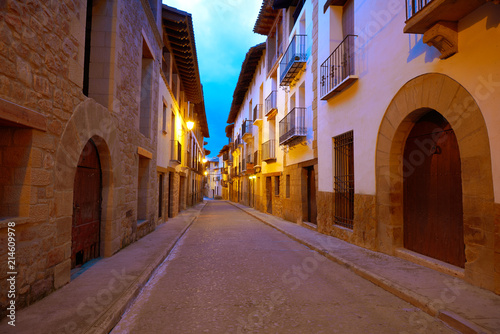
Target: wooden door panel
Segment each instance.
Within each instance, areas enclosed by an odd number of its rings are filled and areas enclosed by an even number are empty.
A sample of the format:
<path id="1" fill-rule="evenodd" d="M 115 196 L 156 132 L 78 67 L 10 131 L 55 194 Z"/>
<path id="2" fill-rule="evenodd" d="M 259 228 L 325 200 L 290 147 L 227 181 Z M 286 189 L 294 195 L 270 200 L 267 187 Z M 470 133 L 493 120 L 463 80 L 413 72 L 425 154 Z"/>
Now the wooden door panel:
<path id="1" fill-rule="evenodd" d="M 82 152 L 75 175 L 74 186 L 72 233 L 72 251 L 71 262 L 73 268 L 99 256 L 100 231 L 101 175 L 99 160 L 96 147 L 93 143 L 89 141 Z"/>
<path id="2" fill-rule="evenodd" d="M 406 142 L 404 157 L 406 174 L 404 178 L 404 244 L 406 248 L 457 266 L 464 267 L 465 259 L 463 232 L 463 219 L 460 157 L 458 143 L 455 136 L 448 123 L 437 113 L 430 113 L 415 125 Z"/>

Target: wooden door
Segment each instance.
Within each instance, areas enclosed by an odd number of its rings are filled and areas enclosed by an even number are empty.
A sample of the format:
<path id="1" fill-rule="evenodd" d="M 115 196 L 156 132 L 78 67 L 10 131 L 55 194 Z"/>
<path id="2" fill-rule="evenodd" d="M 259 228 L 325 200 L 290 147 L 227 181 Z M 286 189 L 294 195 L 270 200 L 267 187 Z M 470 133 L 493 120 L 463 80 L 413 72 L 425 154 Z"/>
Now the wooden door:
<path id="1" fill-rule="evenodd" d="M 100 220 L 101 188 L 101 172 L 99 158 L 97 150 L 93 142 L 89 141 L 84 148 L 79 160 L 75 177 L 74 182 L 73 215 L 72 226 L 72 244 L 71 267 L 74 268 L 100 256 Z"/>
<path id="2" fill-rule="evenodd" d="M 267 209 L 267 213 L 273 214 L 272 213 L 272 178 L 270 177 L 266 177 L 266 191 Z"/>
<path id="3" fill-rule="evenodd" d="M 167 208 L 167 216 L 170 218 L 174 217 L 173 216 L 173 197 L 172 199 L 173 193 L 174 180 L 173 173 L 169 171 L 168 184 L 167 204 L 166 206 Z"/>
<path id="4" fill-rule="evenodd" d="M 463 231 L 463 219 L 460 153 L 456 137 L 448 122 L 437 112 L 431 111 L 419 120 L 414 126 L 406 142 L 404 154 L 404 244 L 406 248 L 422 254 L 463 268 L 465 263 L 465 251 Z"/>
<path id="5" fill-rule="evenodd" d="M 314 167 L 307 167 L 307 204 L 308 206 L 307 210 L 308 222 L 315 224 L 317 224 L 317 214 L 316 195 L 315 174 Z"/>

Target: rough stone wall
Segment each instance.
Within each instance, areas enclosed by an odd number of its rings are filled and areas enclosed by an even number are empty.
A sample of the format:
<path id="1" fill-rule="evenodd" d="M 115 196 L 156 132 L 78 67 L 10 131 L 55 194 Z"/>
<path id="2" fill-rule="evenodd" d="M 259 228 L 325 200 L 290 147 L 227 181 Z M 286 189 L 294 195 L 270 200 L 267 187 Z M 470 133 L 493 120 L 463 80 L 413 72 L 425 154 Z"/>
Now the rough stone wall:
<path id="1" fill-rule="evenodd" d="M 54 289 L 54 273 L 59 270 L 57 266 L 70 254 L 71 222 L 56 220 L 55 213 L 54 180 L 57 176 L 54 169 L 56 147 L 65 125 L 75 108 L 84 98 L 80 87 L 72 82 L 69 65 L 74 63 L 81 41 L 69 34 L 71 21 L 81 9 L 81 2 L 75 1 L 42 3 L 37 1 L 23 3 L 11 0 L 1 2 L 0 11 L 0 98 L 30 109 L 45 116 L 47 123 L 47 131 L 28 129 L 0 128 L 0 133 L 2 185 L 6 185 L 3 191 L 2 202 L 11 200 L 7 209 L 2 203 L 2 216 L 16 222 L 17 307 L 23 307 L 44 296 Z M 7 251 L 6 246 L 7 225 L 2 223 L 0 227 L 0 269 L 0 290 L 7 291 L 6 280 Z M 5 315 L 6 294 L 0 296 L 1 316 Z"/>
<path id="2" fill-rule="evenodd" d="M 335 204 L 333 192 L 318 192 L 317 200 L 318 218 L 318 230 L 322 233 L 333 236 L 359 246 L 374 250 L 376 247 L 376 199 L 374 195 L 355 194 L 354 199 L 354 221 L 352 230 L 335 225 L 334 220 Z"/>
<path id="3" fill-rule="evenodd" d="M 495 246 L 494 262 L 495 274 L 495 292 L 500 295 L 500 203 L 495 203 L 495 238 L 494 242 Z"/>
<path id="4" fill-rule="evenodd" d="M 177 216 L 180 210 L 179 209 L 180 184 L 180 182 L 181 178 L 179 173 L 175 172 L 171 172 L 173 176 L 172 180 L 173 182 L 172 186 L 170 188 L 172 192 L 170 195 L 170 208 L 171 216 L 173 217 Z"/>
<path id="5" fill-rule="evenodd" d="M 85 103 L 90 100 L 82 92 L 84 35 L 86 10 L 86 0 L 46 1 L 25 1 L 5 0 L 0 5 L 0 98 L 40 113 L 47 120 L 47 130 L 0 128 L 0 156 L 1 184 L 11 187 L 13 196 L 6 196 L 8 188 L 2 194 L 2 203 L 7 200 L 1 207 L 3 217 L 16 216 L 8 219 L 16 221 L 17 291 L 17 306 L 21 308 L 46 295 L 69 281 L 71 248 L 72 182 L 81 148 L 94 134 L 113 140 L 114 146 L 106 153 L 100 149 L 110 143 L 98 145 L 99 154 L 104 157 L 107 153 L 121 158 L 103 169 L 103 178 L 110 178 L 103 186 L 103 192 L 109 199 L 108 207 L 103 207 L 103 218 L 106 222 L 105 253 L 107 257 L 155 228 L 157 216 L 156 138 L 149 139 L 140 134 L 137 124 L 140 99 L 140 66 L 142 46 L 141 31 L 145 31 L 154 55 L 159 60 L 160 48 L 139 1 L 117 1 L 115 64 L 118 71 L 115 75 L 116 83 L 114 90 L 117 101 L 107 109 L 94 103 Z M 153 154 L 149 164 L 148 221 L 136 229 L 138 158 L 138 146 Z M 0 259 L 1 263 L 0 290 L 7 291 L 5 276 L 6 253 L 4 237 L 7 225 L 2 222 L 0 226 Z M 156 133 L 157 117 L 157 98 L 152 98 L 152 134 Z M 155 61 L 152 91 L 153 96 L 157 96 L 159 65 Z M 4 314 L 6 298 L 4 294 L 0 298 L 0 316 Z M 61 153 L 60 147 L 71 147 L 75 150 Z M 82 104 L 86 105 L 77 116 L 74 111 Z M 107 113 L 106 124 L 101 123 L 103 112 Z M 63 191 L 56 189 L 57 185 L 69 187 Z M 73 165 L 63 165 L 69 160 Z"/>
<path id="6" fill-rule="evenodd" d="M 303 210 L 302 173 L 302 168 L 299 168 L 297 164 L 290 166 L 286 166 L 280 179 L 280 196 L 282 199 L 282 218 L 295 223 L 302 223 L 303 219 Z M 286 175 L 290 175 L 290 198 L 286 198 Z"/>
<path id="7" fill-rule="evenodd" d="M 150 139 L 141 134 L 135 125 L 139 123 L 140 98 L 141 64 L 143 36 L 140 31 L 144 31 L 155 58 L 160 59 L 160 49 L 142 7 L 141 1 L 118 1 L 118 37 L 116 61 L 120 72 L 117 76 L 116 96 L 119 102 L 118 106 L 119 110 L 115 110 L 119 115 L 117 121 L 120 132 L 120 145 L 123 151 L 123 163 L 116 167 L 121 169 L 122 181 L 126 192 L 121 212 L 128 212 L 132 211 L 132 215 L 124 215 L 122 222 L 122 248 L 140 237 L 133 232 L 137 222 L 137 185 L 130 189 L 130 185 L 136 185 L 138 176 L 138 161 L 137 146 L 143 147 L 154 155 L 149 164 L 149 182 L 147 200 L 149 210 L 147 225 L 141 228 L 147 230 L 140 235 L 152 231 L 156 224 L 155 208 L 158 208 L 157 199 L 156 155 L 157 140 L 155 134 L 157 130 L 158 118 L 158 99 L 153 97 L 152 104 L 152 126 Z M 159 79 L 160 65 L 156 60 L 153 65 L 152 86 L 152 96 L 156 97 L 159 89 Z"/>

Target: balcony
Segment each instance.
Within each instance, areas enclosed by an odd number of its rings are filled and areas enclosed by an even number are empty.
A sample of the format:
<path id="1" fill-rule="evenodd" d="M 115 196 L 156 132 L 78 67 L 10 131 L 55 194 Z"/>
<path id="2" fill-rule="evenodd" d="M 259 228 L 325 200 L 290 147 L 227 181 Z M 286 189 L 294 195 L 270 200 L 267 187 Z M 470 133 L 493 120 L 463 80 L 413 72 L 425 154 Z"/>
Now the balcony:
<path id="1" fill-rule="evenodd" d="M 263 108 L 262 104 L 256 104 L 253 111 L 253 123 L 254 125 L 258 125 L 262 124 L 263 116 Z"/>
<path id="2" fill-rule="evenodd" d="M 479 7 L 491 0 L 406 0 L 406 24 L 404 28 L 404 33 L 424 34 L 423 42 L 435 47 L 442 53 L 440 58 L 444 59 L 458 52 L 458 21 L 460 20 Z"/>
<path id="3" fill-rule="evenodd" d="M 280 145 L 285 145 L 298 138 L 307 136 L 307 129 L 305 125 L 305 114 L 306 108 L 300 107 L 296 107 L 289 112 L 279 123 L 279 135 L 280 133 L 279 142 Z"/>
<path id="4" fill-rule="evenodd" d="M 261 154 L 261 150 L 256 150 L 253 154 L 253 162 L 255 166 L 261 166 L 261 161 L 262 157 Z"/>
<path id="5" fill-rule="evenodd" d="M 270 118 L 274 117 L 277 113 L 277 91 L 273 90 L 268 96 L 265 100 L 265 116 L 269 118 Z"/>
<path id="6" fill-rule="evenodd" d="M 244 120 L 242 124 L 242 137 L 244 141 L 246 141 L 252 138 L 253 138 L 252 132 L 253 130 L 253 122 L 250 120 Z"/>
<path id="7" fill-rule="evenodd" d="M 239 146 L 244 144 L 243 143 L 243 142 L 240 135 L 239 135 L 235 138 L 234 143 L 234 150 L 238 149 Z"/>
<path id="8" fill-rule="evenodd" d="M 228 161 L 229 159 L 229 152 L 224 152 L 223 155 L 223 161 Z"/>
<path id="9" fill-rule="evenodd" d="M 243 158 L 241 163 L 240 165 L 240 169 L 242 173 L 243 174 L 247 169 L 246 159 L 244 158 Z"/>
<path id="10" fill-rule="evenodd" d="M 262 160 L 267 162 L 267 163 L 271 162 L 276 161 L 275 139 L 272 139 L 262 144 Z"/>
<path id="11" fill-rule="evenodd" d="M 222 174 L 223 174 L 227 175 L 228 173 L 228 167 L 226 167 L 222 169 Z"/>
<path id="12" fill-rule="evenodd" d="M 284 55 L 281 60 L 280 65 L 280 86 L 289 86 L 296 76 L 301 71 L 305 64 L 307 59 L 306 48 L 306 35 L 295 35 L 289 45 Z"/>
<path id="13" fill-rule="evenodd" d="M 171 161 L 176 162 L 180 164 L 182 160 L 182 145 L 176 140 L 171 140 Z"/>
<path id="14" fill-rule="evenodd" d="M 321 66 L 320 70 L 321 86 L 321 100 L 327 100 L 333 96 L 346 88 L 359 78 L 358 77 L 355 72 L 355 39 L 356 35 L 348 35 L 337 47 Z"/>

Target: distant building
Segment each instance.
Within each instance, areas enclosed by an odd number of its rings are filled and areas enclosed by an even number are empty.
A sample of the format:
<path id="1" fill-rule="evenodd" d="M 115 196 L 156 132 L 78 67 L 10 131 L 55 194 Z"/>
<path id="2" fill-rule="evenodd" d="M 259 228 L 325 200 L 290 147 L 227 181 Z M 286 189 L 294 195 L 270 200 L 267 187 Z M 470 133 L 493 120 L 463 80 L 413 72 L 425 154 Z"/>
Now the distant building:
<path id="1" fill-rule="evenodd" d="M 202 89 L 199 80 L 194 40 L 190 15 L 162 5 L 160 0 L 121 1 L 113 0 L 35 2 L 3 1 L 0 11 L 3 19 L 0 25 L 4 53 L 0 57 L 0 166 L 0 232 L 1 291 L 7 291 L 7 237 L 7 228 L 15 224 L 16 237 L 17 307 L 23 307 L 30 304 L 69 282 L 73 271 L 92 259 L 110 256 L 152 231 L 161 223 L 185 207 L 201 200 L 202 169 L 194 164 L 205 156 L 198 143 L 208 136 Z M 6 312 L 7 296 L 0 295 L 1 316 Z M 185 130 L 187 118 L 196 122 L 193 132 Z M 180 42 L 170 37 L 177 34 L 188 37 Z"/>
<path id="2" fill-rule="evenodd" d="M 219 157 L 215 157 L 207 160 L 206 165 L 207 188 L 206 197 L 214 199 L 222 199 L 222 169 L 223 169 L 222 165 L 222 161 Z"/>
<path id="3" fill-rule="evenodd" d="M 435 0 L 423 2 L 335 0 L 264 0 L 254 28 L 255 32 L 267 36 L 266 43 L 250 48 L 243 64 L 228 119 L 228 146 L 221 151 L 229 168 L 227 188 L 228 198 L 357 245 L 407 259 L 463 279 L 475 285 L 500 293 L 500 137 L 500 118 L 497 108 L 500 103 L 500 68 L 498 64 L 500 29 L 491 23 L 500 19 L 499 1 L 465 1 Z"/>

